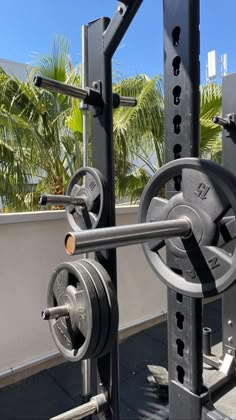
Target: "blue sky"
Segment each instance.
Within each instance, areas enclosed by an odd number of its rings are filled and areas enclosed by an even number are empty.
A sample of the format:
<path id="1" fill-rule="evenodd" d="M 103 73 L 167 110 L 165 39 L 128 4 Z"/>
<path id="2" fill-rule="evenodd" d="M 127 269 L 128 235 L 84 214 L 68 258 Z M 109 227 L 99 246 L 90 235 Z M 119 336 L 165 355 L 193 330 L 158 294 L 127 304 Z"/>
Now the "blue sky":
<path id="1" fill-rule="evenodd" d="M 65 35 L 71 43 L 71 55 L 74 63 L 81 61 L 81 26 L 99 17 L 104 16 L 112 17 L 117 4 L 117 0 L 41 0 L 37 3 L 30 0 L 8 0 L 1 2 L 1 18 L 0 33 L 1 37 L 0 50 L 0 57 L 25 63 L 32 63 L 34 52 L 45 54 L 49 52 L 54 35 L 59 34 Z M 146 73 L 149 77 L 159 74 L 163 74 L 163 50 L 162 37 L 163 29 L 162 0 L 143 0 L 141 7 L 127 33 L 123 39 L 117 52 L 114 57 L 114 66 L 125 76 L 134 75 L 138 73 Z M 228 72 L 236 72 L 236 49 L 235 45 L 236 33 L 236 25 L 235 21 L 236 11 L 236 0 L 228 0 L 224 2 L 217 0 L 201 0 L 201 80 L 205 83 L 205 64 L 208 51 L 216 49 L 219 61 L 222 53 L 228 53 Z"/>

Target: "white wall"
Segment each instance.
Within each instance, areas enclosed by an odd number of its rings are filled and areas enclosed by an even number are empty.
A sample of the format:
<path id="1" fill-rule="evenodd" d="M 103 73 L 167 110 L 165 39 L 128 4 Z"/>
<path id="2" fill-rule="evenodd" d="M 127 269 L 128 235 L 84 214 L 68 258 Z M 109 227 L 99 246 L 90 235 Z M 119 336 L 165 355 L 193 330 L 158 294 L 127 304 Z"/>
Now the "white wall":
<path id="1" fill-rule="evenodd" d="M 56 212 L 25 213 L 13 215 L 0 215 L 0 258 L 1 262 L 0 327 L 1 335 L 0 358 L 0 373 L 54 352 L 56 348 L 49 332 L 48 323 L 41 319 L 41 312 L 46 306 L 47 285 L 53 270 L 57 264 L 70 259 L 64 249 L 64 234 L 70 230 L 65 219 L 64 211 Z M 166 289 L 153 273 L 148 264 L 140 246 L 132 246 L 118 249 L 118 283 L 120 318 L 121 327 L 166 310 Z M 117 224 L 128 224 L 137 222 L 137 207 L 127 207 L 117 209 Z"/>

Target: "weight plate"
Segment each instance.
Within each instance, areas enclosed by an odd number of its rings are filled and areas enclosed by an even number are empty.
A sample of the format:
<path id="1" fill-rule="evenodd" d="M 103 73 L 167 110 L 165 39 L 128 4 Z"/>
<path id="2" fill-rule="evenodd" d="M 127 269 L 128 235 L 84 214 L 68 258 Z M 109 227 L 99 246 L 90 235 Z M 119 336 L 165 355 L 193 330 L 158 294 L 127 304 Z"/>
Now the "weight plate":
<path id="1" fill-rule="evenodd" d="M 106 211 L 106 191 L 104 178 L 100 171 L 94 168 L 87 167 L 83 167 L 76 171 L 69 183 L 66 194 L 75 197 L 84 197 L 86 205 L 84 206 L 69 205 L 65 207 L 68 221 L 71 227 L 75 231 L 95 228 L 101 225 L 104 219 Z"/>
<path id="2" fill-rule="evenodd" d="M 78 361 L 92 357 L 96 347 L 99 338 L 100 326 L 100 317 L 99 304 L 97 294 L 91 278 L 83 267 L 79 265 L 77 261 L 64 263 L 57 266 L 51 278 L 48 289 L 48 308 L 54 308 L 58 306 L 68 306 L 69 310 L 69 315 L 59 317 L 55 319 L 49 319 L 49 323 L 52 335 L 59 350 L 65 358 L 71 361 Z"/>
<path id="3" fill-rule="evenodd" d="M 95 350 L 92 357 L 98 357 L 101 353 L 105 345 L 109 333 L 110 323 L 110 312 L 109 303 L 107 299 L 107 294 L 105 290 L 104 286 L 100 278 L 100 275 L 90 262 L 90 259 L 82 259 L 78 260 L 78 264 L 84 268 L 90 277 L 91 281 L 92 281 L 96 291 L 98 297 L 100 317 L 100 328 L 98 340 Z"/>
<path id="4" fill-rule="evenodd" d="M 218 245 L 222 221 L 229 209 L 236 215 L 236 177 L 224 168 L 212 162 L 195 158 L 183 158 L 168 163 L 158 170 L 145 187 L 140 203 L 139 214 L 139 221 L 144 222 L 168 220 L 185 217 L 190 220 L 192 227 L 192 235 L 188 237 L 176 238 L 165 240 L 154 240 L 144 244 L 143 248 L 148 260 L 155 272 L 167 286 L 178 292 L 191 297 L 200 298 L 207 296 L 213 296 L 224 291 L 233 284 L 236 278 L 236 251 L 234 247 L 232 253 L 222 249 Z M 176 177 L 181 177 L 181 191 L 168 200 L 158 197 L 158 193 L 162 190 L 166 183 Z M 159 253 L 164 245 L 182 271 L 182 275 L 178 274 L 165 264 Z"/>
<path id="5" fill-rule="evenodd" d="M 101 354 L 97 355 L 97 357 L 101 357 L 110 351 L 113 343 L 116 337 L 118 332 L 119 316 L 119 311 L 118 307 L 117 294 L 114 287 L 109 275 L 105 269 L 98 261 L 90 259 L 86 259 L 86 261 L 90 266 L 94 268 L 97 273 L 100 277 L 100 279 L 104 287 L 107 296 L 107 300 L 109 307 L 109 328 L 106 342 Z"/>

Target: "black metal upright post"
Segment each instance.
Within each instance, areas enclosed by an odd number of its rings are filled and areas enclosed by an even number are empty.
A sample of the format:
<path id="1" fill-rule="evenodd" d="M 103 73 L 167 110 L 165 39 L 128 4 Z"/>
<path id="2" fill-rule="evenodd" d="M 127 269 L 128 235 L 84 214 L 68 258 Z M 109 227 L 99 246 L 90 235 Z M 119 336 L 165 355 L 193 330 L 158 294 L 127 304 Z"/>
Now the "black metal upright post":
<path id="1" fill-rule="evenodd" d="M 165 114 L 165 156 L 167 162 L 181 157 L 198 156 L 199 150 L 199 11 L 200 7 L 199 0 L 164 0 L 164 51 L 165 55 L 164 74 Z M 201 418 L 201 399 L 197 397 L 201 395 L 203 390 L 202 369 L 202 299 L 195 299 L 184 296 L 168 289 L 168 360 L 169 382 L 169 419 L 196 420 Z M 168 184 L 166 193 L 169 198 L 181 189 L 181 179 L 177 178 Z M 167 255 L 168 264 L 176 269 L 175 262 Z"/>
<path id="2" fill-rule="evenodd" d="M 89 86 L 99 89 L 104 101 L 104 108 L 97 110 L 98 115 L 92 116 L 92 156 L 93 166 L 101 171 L 106 181 L 107 187 L 107 207 L 108 213 L 106 222 L 106 226 L 115 226 L 115 203 L 114 184 L 113 161 L 112 126 L 112 85 L 111 60 L 104 57 L 103 44 L 103 35 L 110 21 L 108 18 L 103 18 L 89 24 L 88 28 L 89 80 Z M 118 352 L 118 340 L 114 344 L 111 352 L 105 356 L 99 359 L 97 365 L 101 383 L 101 388 L 98 392 L 104 391 L 109 393 L 108 397 L 113 414 L 111 418 L 115 419 L 119 419 L 119 375 Z M 112 250 L 107 253 L 106 258 L 102 262 L 111 277 L 114 285 L 117 286 L 116 265 L 116 251 Z M 96 256 L 100 261 L 100 255 Z"/>
<path id="3" fill-rule="evenodd" d="M 104 222 L 104 226 L 115 226 L 115 203 L 114 180 L 113 147 L 113 137 L 112 114 L 113 105 L 112 96 L 112 67 L 111 63 L 112 57 L 121 40 L 142 2 L 142 0 L 131 0 L 128 2 L 125 0 L 117 2 L 117 8 L 113 19 L 103 18 L 91 22 L 88 26 L 88 61 L 89 65 L 88 74 L 88 82 L 90 87 L 96 90 L 101 94 L 104 105 L 96 109 L 92 118 L 91 128 L 92 132 L 92 158 L 93 166 L 101 171 L 107 185 L 107 217 Z M 107 392 L 110 410 L 110 413 L 102 413 L 100 417 L 115 420 L 119 420 L 119 374 L 118 351 L 118 337 L 110 353 L 98 359 L 97 365 L 100 383 L 98 392 Z M 116 263 L 116 250 L 114 249 L 102 254 L 96 254 L 97 259 L 101 262 L 108 272 L 116 289 L 117 286 Z"/>
<path id="4" fill-rule="evenodd" d="M 235 126 L 236 118 L 236 73 L 224 76 L 222 86 L 222 117 L 228 117 L 229 121 L 232 121 L 232 129 L 226 127 L 223 131 L 222 139 L 223 147 L 223 151 L 222 162 L 224 167 L 232 172 L 236 175 L 236 167 L 235 163 L 236 153 L 236 124 Z M 223 347 L 223 356 L 227 353 L 233 356 L 236 363 L 236 313 L 235 309 L 236 291 L 236 287 L 235 285 L 224 293 L 222 299 L 223 304 L 222 309 L 222 323 L 223 341 L 222 339 Z M 228 244 L 234 249 L 235 245 L 235 235 L 233 232 L 232 242 Z"/>

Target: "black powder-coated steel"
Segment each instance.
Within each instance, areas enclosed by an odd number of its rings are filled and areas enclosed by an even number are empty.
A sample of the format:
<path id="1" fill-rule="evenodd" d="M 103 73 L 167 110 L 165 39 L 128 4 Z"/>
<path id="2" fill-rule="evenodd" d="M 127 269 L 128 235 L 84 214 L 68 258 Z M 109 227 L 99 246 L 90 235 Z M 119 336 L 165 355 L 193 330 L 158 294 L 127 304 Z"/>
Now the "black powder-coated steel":
<path id="1" fill-rule="evenodd" d="M 236 313 L 235 309 L 236 293 L 236 286 L 233 286 L 232 288 L 224 293 L 222 297 L 222 310 L 223 354 L 230 353 L 236 358 Z M 236 167 L 235 163 L 236 157 L 236 130 L 228 130 L 224 129 L 222 135 L 222 162 L 224 167 L 229 170 L 236 176 Z M 236 113 L 236 95 L 231 93 L 236 91 L 236 73 L 234 73 L 224 77 L 222 83 L 222 115 L 223 117 L 228 114 Z M 235 231 L 232 229 L 228 229 L 226 238 L 229 242 L 226 248 L 233 252 L 235 248 L 236 238 Z M 232 226 L 236 222 L 231 222 Z"/>
<path id="2" fill-rule="evenodd" d="M 108 57 L 104 55 L 103 44 L 103 35 L 109 24 L 110 20 L 107 18 L 102 18 L 88 24 L 88 51 L 89 71 L 88 77 L 89 87 L 97 84 L 98 80 L 102 88 L 102 96 L 104 105 L 102 111 L 95 112 L 95 116 L 91 118 L 91 131 L 92 163 L 102 174 L 107 184 L 107 214 L 102 226 L 115 226 L 115 208 L 114 185 L 113 151 L 112 128 L 112 84 L 111 61 Z M 99 376 L 98 393 L 106 391 L 109 395 L 109 404 L 111 408 L 108 418 L 114 420 L 119 420 L 119 372 L 118 349 L 118 341 L 116 340 L 111 351 L 108 354 L 97 360 L 97 367 Z M 116 251 L 113 250 L 106 253 L 104 260 L 98 254 L 98 261 L 102 263 L 110 276 L 116 290 L 117 287 L 116 262 Z M 101 418 L 107 418 L 102 413 Z"/>
<path id="3" fill-rule="evenodd" d="M 164 85 L 165 107 L 165 154 L 166 162 L 183 157 L 198 156 L 199 146 L 199 34 L 199 20 L 200 4 L 199 0 L 163 0 L 164 18 Z M 203 384 L 202 377 L 202 303 L 200 299 L 194 299 L 187 297 L 168 289 L 168 360 L 169 382 L 173 382 L 186 387 L 186 391 L 179 418 L 184 418 L 187 404 L 192 418 L 196 420 L 196 414 L 191 400 L 188 396 L 188 391 L 201 394 Z M 175 419 L 178 394 L 177 392 L 170 395 L 169 404 L 169 419 Z M 167 198 L 173 196 L 181 187 L 181 179 L 177 177 L 167 187 Z M 183 357 L 179 356 L 176 340 L 181 340 L 180 344 L 183 349 Z M 177 323 L 179 315 L 183 322 L 183 330 L 180 332 Z M 173 263 L 167 253 L 167 261 L 170 267 Z M 180 300 L 182 305 L 181 310 L 179 308 Z M 182 331 L 183 339 L 179 336 Z"/>
<path id="4" fill-rule="evenodd" d="M 91 120 L 91 133 L 92 159 L 93 167 L 97 168 L 102 174 L 107 185 L 107 214 L 102 227 L 109 227 L 115 225 L 115 204 L 113 146 L 113 135 L 112 112 L 113 106 L 112 83 L 112 57 L 122 38 L 129 26 L 143 0 L 130 0 L 129 2 L 125 1 L 119 1 L 117 5 L 117 9 L 112 21 L 108 18 L 102 18 L 89 23 L 88 28 L 88 60 L 89 64 L 88 79 L 88 83 L 90 87 L 95 89 L 101 94 L 103 106 L 94 110 L 94 115 Z M 101 413 L 100 418 L 115 420 L 119 420 L 120 416 L 119 402 L 120 400 L 119 385 L 118 336 L 112 349 L 108 354 L 98 359 L 97 364 L 99 379 L 98 392 L 106 392 L 109 397 L 109 403 L 110 409 L 108 413 Z M 111 279 L 116 290 L 117 286 L 116 251 L 114 249 L 105 252 L 96 254 L 98 261 L 101 262 L 111 278 Z"/>

